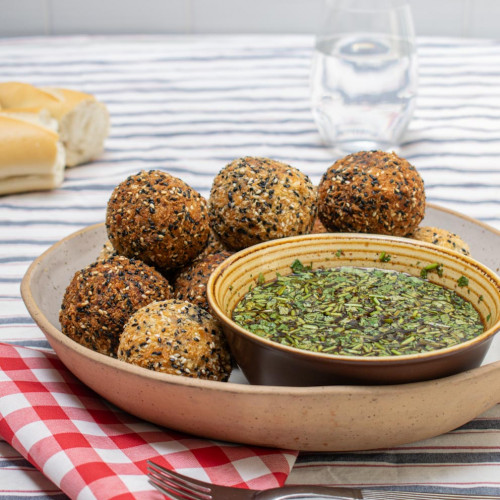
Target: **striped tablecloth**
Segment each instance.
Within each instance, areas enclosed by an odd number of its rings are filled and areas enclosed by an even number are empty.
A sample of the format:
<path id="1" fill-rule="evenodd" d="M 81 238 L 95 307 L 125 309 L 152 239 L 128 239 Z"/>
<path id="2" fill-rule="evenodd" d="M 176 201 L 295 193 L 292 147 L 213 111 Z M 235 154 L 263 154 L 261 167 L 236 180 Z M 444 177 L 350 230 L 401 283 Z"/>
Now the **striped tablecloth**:
<path id="1" fill-rule="evenodd" d="M 0 79 L 24 81 L 35 84 L 75 88 L 92 93 L 109 106 L 113 128 L 104 155 L 93 163 L 67 170 L 63 186 L 55 191 L 0 197 L 0 341 L 41 348 L 49 346 L 29 315 L 20 297 L 19 283 L 30 262 L 54 242 L 84 226 L 103 221 L 105 205 L 114 186 L 129 175 L 143 169 L 161 168 L 179 177 L 207 196 L 214 176 L 229 161 L 245 155 L 272 157 L 298 167 L 316 182 L 335 158 L 321 143 L 313 122 L 308 101 L 308 80 L 313 38 L 308 36 L 136 37 L 71 37 L 0 40 Z M 416 166 L 424 179 L 428 200 L 466 214 L 500 229 L 500 41 L 424 38 L 419 40 L 420 88 L 415 116 L 405 137 L 400 153 Z M 322 482 L 328 484 L 392 485 L 434 491 L 463 491 L 500 495 L 500 404 L 457 431 L 421 443 L 376 452 L 300 455 L 288 481 Z M 54 498 L 64 496 L 9 445 L 0 440 L 0 498 L 39 497 Z"/>

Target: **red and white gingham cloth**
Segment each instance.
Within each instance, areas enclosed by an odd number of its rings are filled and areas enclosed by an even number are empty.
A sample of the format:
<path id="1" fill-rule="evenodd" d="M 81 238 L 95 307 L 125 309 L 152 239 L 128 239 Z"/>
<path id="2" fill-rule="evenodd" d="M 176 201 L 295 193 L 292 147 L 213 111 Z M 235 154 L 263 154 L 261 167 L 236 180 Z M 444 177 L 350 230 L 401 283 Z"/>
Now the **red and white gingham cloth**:
<path id="1" fill-rule="evenodd" d="M 0 343 L 0 435 L 50 479 L 71 498 L 80 500 L 93 499 L 163 498 L 148 483 L 146 475 L 146 462 L 149 458 L 169 468 L 196 478 L 219 484 L 246 488 L 265 489 L 283 485 L 297 456 L 297 452 L 229 444 L 190 436 L 156 426 L 117 409 L 84 385 L 69 372 L 55 355 L 37 350 Z"/>

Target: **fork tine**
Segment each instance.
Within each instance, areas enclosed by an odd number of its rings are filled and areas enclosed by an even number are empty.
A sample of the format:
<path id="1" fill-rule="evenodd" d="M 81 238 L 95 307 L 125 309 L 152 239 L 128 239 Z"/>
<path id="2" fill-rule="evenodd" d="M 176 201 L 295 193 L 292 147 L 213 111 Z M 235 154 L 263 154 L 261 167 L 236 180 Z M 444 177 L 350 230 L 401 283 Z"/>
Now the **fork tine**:
<path id="1" fill-rule="evenodd" d="M 198 500 L 193 497 L 187 497 L 184 493 L 182 497 L 173 492 L 174 488 L 170 487 L 167 489 L 162 486 L 162 483 L 158 482 L 149 474 L 149 483 L 162 493 L 162 494 L 171 499 L 176 500 L 187 500 L 185 499 L 194 500 Z"/>
<path id="2" fill-rule="evenodd" d="M 211 491 L 210 485 L 208 483 L 192 478 L 188 477 L 176 472 L 166 468 L 149 460 L 147 462 L 148 468 L 156 472 L 160 476 L 164 478 L 169 478 L 173 482 L 185 486 L 194 490 L 201 493 L 210 493 Z"/>
<path id="3" fill-rule="evenodd" d="M 211 493 L 211 489 L 208 484 L 198 480 L 187 477 L 163 467 L 153 462 L 148 461 L 148 471 L 152 484 L 157 487 L 162 486 L 162 492 L 165 493 L 163 490 L 172 491 L 181 495 L 183 499 L 196 500 L 209 500 L 212 498 Z"/>

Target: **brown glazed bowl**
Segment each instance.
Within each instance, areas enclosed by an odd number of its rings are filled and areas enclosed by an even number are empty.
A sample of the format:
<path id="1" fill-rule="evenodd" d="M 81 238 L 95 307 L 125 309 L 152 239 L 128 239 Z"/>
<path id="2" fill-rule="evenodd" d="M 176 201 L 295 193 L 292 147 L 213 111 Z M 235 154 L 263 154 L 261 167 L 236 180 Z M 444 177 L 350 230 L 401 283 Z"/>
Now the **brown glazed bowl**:
<path id="1" fill-rule="evenodd" d="M 213 312 L 220 320 L 237 363 L 251 384 L 287 386 L 308 386 L 342 384 L 365 385 L 399 384 L 440 378 L 480 366 L 496 332 L 500 329 L 500 280 L 496 274 L 478 262 L 454 251 L 431 244 L 405 238 L 360 234 L 329 233 L 299 236 L 269 241 L 243 250 L 231 256 L 213 272 L 207 287 L 208 299 Z M 266 281 L 274 279 L 277 273 L 290 274 L 290 265 L 298 258 L 305 265 L 328 268 L 346 265 L 360 267 L 390 269 L 419 276 L 423 267 L 437 262 L 443 266 L 442 277 L 435 272 L 428 272 L 429 281 L 447 287 L 470 301 L 479 312 L 486 326 L 484 332 L 473 339 L 451 347 L 419 354 L 372 357 L 334 355 L 303 350 L 283 345 L 258 336 L 237 325 L 231 318 L 233 309 L 262 273 Z M 457 282 L 463 276 L 468 279 L 468 285 L 460 287 Z M 380 262 L 382 252 L 390 255 L 390 262 Z"/>

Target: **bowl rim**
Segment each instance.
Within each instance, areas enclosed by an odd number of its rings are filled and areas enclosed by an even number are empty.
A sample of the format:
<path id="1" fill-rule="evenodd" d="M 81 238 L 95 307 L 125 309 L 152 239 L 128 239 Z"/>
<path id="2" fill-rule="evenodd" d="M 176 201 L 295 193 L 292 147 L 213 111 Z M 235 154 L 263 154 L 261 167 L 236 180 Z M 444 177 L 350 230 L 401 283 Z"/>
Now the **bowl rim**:
<path id="1" fill-rule="evenodd" d="M 438 246 L 432 243 L 397 236 L 365 233 L 313 233 L 266 241 L 241 250 L 230 256 L 213 271 L 208 281 L 207 288 L 207 298 L 214 315 L 237 335 L 243 337 L 252 342 L 274 350 L 296 357 L 336 362 L 344 364 L 360 364 L 371 365 L 383 363 L 385 365 L 399 364 L 412 361 L 421 362 L 450 356 L 459 351 L 466 350 L 489 340 L 500 330 L 500 313 L 498 320 L 480 334 L 470 340 L 441 349 L 413 354 L 386 356 L 350 356 L 310 351 L 289 346 L 260 336 L 247 330 L 236 323 L 222 310 L 215 296 L 215 290 L 218 281 L 222 279 L 229 269 L 237 267 L 239 261 L 251 255 L 261 255 L 271 247 L 287 246 L 301 241 L 322 240 L 329 240 L 339 242 L 349 240 L 362 243 L 373 241 L 384 241 L 407 248 L 422 247 L 438 257 L 443 255 L 462 263 L 475 272 L 479 272 L 496 284 L 498 297 L 500 300 L 500 277 L 492 270 L 475 259 L 445 247 Z"/>

